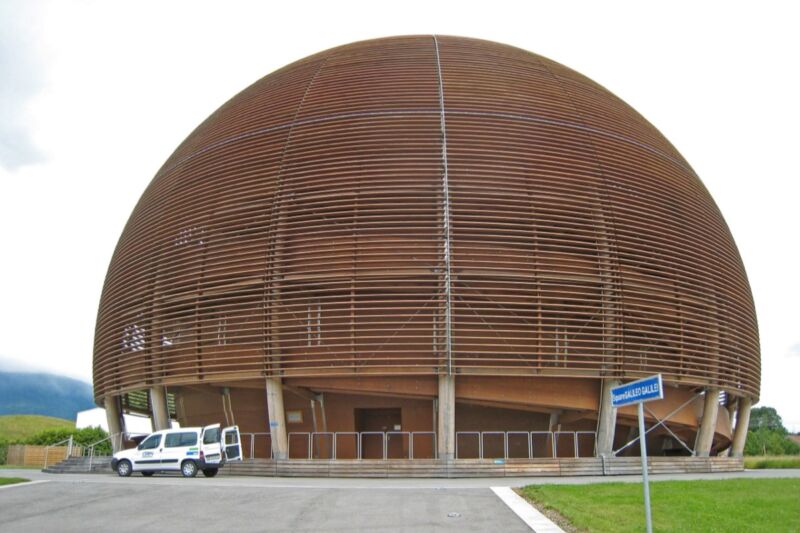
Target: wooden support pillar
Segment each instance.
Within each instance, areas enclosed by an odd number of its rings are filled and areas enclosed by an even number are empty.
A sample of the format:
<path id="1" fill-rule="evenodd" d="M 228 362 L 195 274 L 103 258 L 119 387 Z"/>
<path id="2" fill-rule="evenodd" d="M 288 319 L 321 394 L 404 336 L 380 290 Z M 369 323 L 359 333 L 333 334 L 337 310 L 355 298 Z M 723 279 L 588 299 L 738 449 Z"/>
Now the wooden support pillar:
<path id="1" fill-rule="evenodd" d="M 114 453 L 121 450 L 123 437 L 122 434 L 125 430 L 124 426 L 124 422 L 117 397 L 111 396 L 107 396 L 103 399 L 106 412 L 109 434 L 111 437 L 112 448 Z"/>
<path id="2" fill-rule="evenodd" d="M 548 427 L 548 431 L 553 433 L 559 431 L 560 425 L 560 421 L 562 410 L 556 410 L 551 412 L 549 416 Z M 555 440 L 555 435 L 551 435 L 552 438 L 547 439 L 546 451 L 545 453 L 551 455 L 549 456 L 555 457 L 555 451 L 556 447 Z"/>
<path id="3" fill-rule="evenodd" d="M 288 444 L 283 393 L 283 386 L 280 378 L 266 378 L 266 388 L 268 411 L 269 423 L 271 438 L 273 458 L 279 460 L 287 459 Z"/>
<path id="4" fill-rule="evenodd" d="M 608 457 L 612 455 L 615 433 L 617 409 L 612 407 L 611 396 L 611 389 L 619 385 L 620 381 L 616 379 L 604 379 L 602 383 L 602 389 L 599 409 L 598 412 L 598 420 L 596 444 L 596 455 L 599 457 L 604 456 Z"/>
<path id="5" fill-rule="evenodd" d="M 558 430 L 560 419 L 562 412 L 561 410 L 557 410 L 550 413 L 549 417 L 548 426 L 548 431 L 553 432 Z"/>
<path id="6" fill-rule="evenodd" d="M 316 395 L 315 402 L 319 409 L 319 415 L 321 423 L 320 431 L 327 432 L 327 421 L 325 409 L 324 393 L 320 393 Z"/>
<path id="7" fill-rule="evenodd" d="M 223 387 L 221 392 L 221 396 L 223 411 L 225 417 L 225 421 L 227 426 L 235 425 L 236 424 L 232 406 L 231 398 L 230 389 L 229 387 Z"/>
<path id="8" fill-rule="evenodd" d="M 437 438 L 437 442 L 438 456 L 440 460 L 452 461 L 455 457 L 455 375 L 439 375 L 438 414 L 437 419 L 438 423 Z"/>
<path id="9" fill-rule="evenodd" d="M 166 392 L 164 386 L 155 386 L 150 388 L 149 392 L 151 405 L 153 429 L 156 431 L 167 429 L 171 427 L 168 410 Z"/>
<path id="10" fill-rule="evenodd" d="M 720 389 L 714 387 L 706 388 L 703 413 L 695 444 L 695 455 L 699 457 L 709 457 L 716 426 L 719 404 L 719 399 Z"/>
<path id="11" fill-rule="evenodd" d="M 626 444 L 633 441 L 639 437 L 638 425 L 628 427 L 628 433 L 626 439 Z M 638 455 L 639 451 L 640 442 L 636 442 L 638 443 L 630 446 L 623 451 L 623 456 L 631 456 Z M 633 453 L 635 449 L 636 453 Z"/>
<path id="12" fill-rule="evenodd" d="M 736 422 L 731 450 L 731 457 L 742 457 L 748 431 L 752 399 L 745 397 L 739 399 L 737 411 Z"/>

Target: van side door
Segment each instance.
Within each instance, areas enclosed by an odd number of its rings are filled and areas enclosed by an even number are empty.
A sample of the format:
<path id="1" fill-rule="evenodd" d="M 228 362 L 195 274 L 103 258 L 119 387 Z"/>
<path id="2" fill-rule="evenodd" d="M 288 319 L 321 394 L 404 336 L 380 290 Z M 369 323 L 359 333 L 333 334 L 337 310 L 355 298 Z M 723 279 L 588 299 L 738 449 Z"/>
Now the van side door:
<path id="1" fill-rule="evenodd" d="M 201 450 L 204 456 L 205 462 L 209 465 L 214 465 L 221 462 L 222 455 L 221 442 L 221 428 L 220 424 L 214 424 L 203 428 L 201 436 Z"/>
<path id="2" fill-rule="evenodd" d="M 156 433 L 151 435 L 141 442 L 137 447 L 137 451 L 134 460 L 134 470 L 138 471 L 145 470 L 157 470 L 161 468 L 161 454 L 163 435 L 162 433 Z"/>
<path id="3" fill-rule="evenodd" d="M 198 430 L 180 431 L 173 430 L 165 435 L 161 460 L 162 469 L 173 470 L 179 470 L 184 459 L 199 459 L 199 453 Z"/>
<path id="4" fill-rule="evenodd" d="M 222 430 L 222 441 L 226 456 L 228 461 L 242 461 L 243 458 L 240 434 L 238 426 L 230 426 L 232 427 L 227 427 Z"/>

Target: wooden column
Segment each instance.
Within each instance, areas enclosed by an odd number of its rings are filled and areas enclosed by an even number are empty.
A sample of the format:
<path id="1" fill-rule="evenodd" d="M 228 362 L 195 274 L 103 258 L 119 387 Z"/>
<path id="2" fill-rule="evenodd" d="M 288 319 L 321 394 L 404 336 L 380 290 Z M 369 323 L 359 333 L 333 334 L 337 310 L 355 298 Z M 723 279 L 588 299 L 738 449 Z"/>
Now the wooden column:
<path id="1" fill-rule="evenodd" d="M 112 438 L 111 441 L 114 454 L 121 449 L 122 437 L 124 430 L 124 420 L 121 411 L 119 407 L 118 398 L 113 396 L 107 396 L 103 399 L 106 412 L 109 434 Z"/>
<path id="2" fill-rule="evenodd" d="M 720 389 L 711 387 L 706 389 L 703 414 L 695 443 L 695 455 L 701 457 L 709 457 L 716 426 L 719 404 L 719 397 Z"/>
<path id="3" fill-rule="evenodd" d="M 162 386 L 155 386 L 150 388 L 149 392 L 152 412 L 152 420 L 154 431 L 168 429 L 171 427 L 167 404 L 167 400 L 165 388 Z"/>
<path id="4" fill-rule="evenodd" d="M 266 378 L 266 388 L 268 412 L 273 458 L 279 460 L 283 460 L 287 459 L 288 443 L 286 427 L 285 412 L 283 396 L 283 386 L 280 378 Z"/>
<path id="5" fill-rule="evenodd" d="M 438 456 L 440 460 L 450 461 L 455 458 L 455 375 L 440 375 L 439 379 L 437 444 Z"/>
<path id="6" fill-rule="evenodd" d="M 560 410 L 555 410 L 550 413 L 548 423 L 548 431 L 553 432 L 557 431 L 559 426 L 560 416 L 563 412 Z"/>
<path id="7" fill-rule="evenodd" d="M 738 402 L 736 422 L 731 450 L 731 457 L 742 457 L 748 431 L 751 406 L 751 399 L 746 397 L 741 397 Z"/>
<path id="8" fill-rule="evenodd" d="M 611 406 L 611 388 L 619 386 L 620 381 L 616 379 L 604 379 L 602 383 L 602 390 L 598 414 L 598 421 L 596 447 L 596 453 L 598 457 L 603 456 L 607 457 L 612 455 L 615 432 L 617 410 Z"/>

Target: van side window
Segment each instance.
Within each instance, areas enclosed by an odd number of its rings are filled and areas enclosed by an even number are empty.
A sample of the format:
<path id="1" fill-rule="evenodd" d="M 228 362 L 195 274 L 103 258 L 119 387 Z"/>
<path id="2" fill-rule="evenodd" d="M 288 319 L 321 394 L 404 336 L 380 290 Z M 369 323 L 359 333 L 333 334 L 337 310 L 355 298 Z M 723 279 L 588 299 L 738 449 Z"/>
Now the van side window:
<path id="1" fill-rule="evenodd" d="M 220 428 L 214 428 L 206 431 L 203 436 L 203 444 L 209 444 L 218 443 L 220 440 Z"/>
<path id="2" fill-rule="evenodd" d="M 170 448 L 178 447 L 193 446 L 197 444 L 197 435 L 193 432 L 182 432 L 180 433 L 171 433 L 166 435 L 165 443 L 165 447 Z"/>
<path id="3" fill-rule="evenodd" d="M 153 435 L 149 437 L 145 440 L 139 445 L 139 449 L 144 450 L 157 448 L 160 444 L 162 435 L 158 433 L 157 435 Z"/>

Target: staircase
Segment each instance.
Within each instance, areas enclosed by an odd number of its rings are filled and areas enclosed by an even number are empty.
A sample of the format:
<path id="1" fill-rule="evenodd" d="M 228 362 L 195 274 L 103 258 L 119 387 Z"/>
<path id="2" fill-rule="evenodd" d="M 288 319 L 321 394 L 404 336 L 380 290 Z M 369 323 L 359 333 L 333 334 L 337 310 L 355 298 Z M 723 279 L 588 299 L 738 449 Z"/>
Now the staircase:
<path id="1" fill-rule="evenodd" d="M 49 473 L 111 473 L 111 469 L 110 464 L 111 460 L 111 456 L 96 456 L 91 459 L 91 469 L 90 466 L 90 457 L 70 457 L 59 463 L 50 465 L 42 471 Z"/>
<path id="2" fill-rule="evenodd" d="M 433 478 L 507 477 L 641 475 L 640 457 L 617 457 L 613 458 L 553 458 L 541 459 L 475 460 L 463 459 L 449 462 L 430 460 L 287 460 L 281 461 L 258 459 L 228 463 L 219 472 L 220 476 L 310 477 L 409 478 L 420 477 Z M 736 472 L 744 470 L 742 458 L 714 457 L 649 457 L 648 470 L 653 474 L 707 472 Z M 111 473 L 110 456 L 94 456 L 90 470 L 88 457 L 72 457 L 43 469 L 49 473 Z"/>
<path id="3" fill-rule="evenodd" d="M 641 460 L 637 457 L 616 457 L 612 458 L 551 458 L 523 459 L 461 459 L 449 462 L 433 460 L 274 460 L 258 459 L 229 463 L 219 471 L 220 476 L 314 477 L 401 478 L 457 478 L 504 477 L 641 475 Z M 744 470 L 742 458 L 712 457 L 649 457 L 648 462 L 648 472 L 655 474 L 710 472 L 736 472 Z"/>

